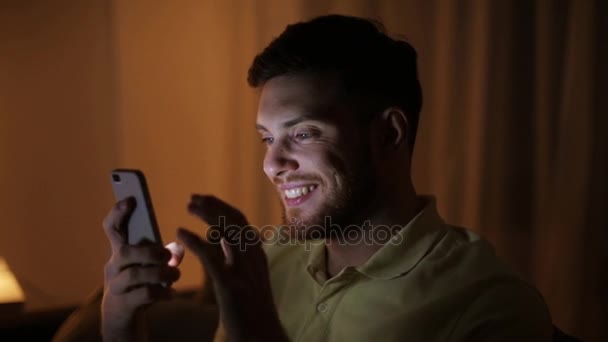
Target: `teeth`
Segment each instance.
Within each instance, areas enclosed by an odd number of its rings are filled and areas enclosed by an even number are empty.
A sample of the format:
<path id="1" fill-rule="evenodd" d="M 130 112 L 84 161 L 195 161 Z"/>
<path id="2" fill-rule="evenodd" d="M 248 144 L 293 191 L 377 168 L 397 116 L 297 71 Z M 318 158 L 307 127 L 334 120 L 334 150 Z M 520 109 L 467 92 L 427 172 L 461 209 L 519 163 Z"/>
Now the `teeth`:
<path id="1" fill-rule="evenodd" d="M 307 194 L 308 193 L 313 191 L 315 187 L 316 186 L 312 185 L 310 186 L 309 186 L 284 190 L 284 196 L 290 199 L 300 197 Z"/>

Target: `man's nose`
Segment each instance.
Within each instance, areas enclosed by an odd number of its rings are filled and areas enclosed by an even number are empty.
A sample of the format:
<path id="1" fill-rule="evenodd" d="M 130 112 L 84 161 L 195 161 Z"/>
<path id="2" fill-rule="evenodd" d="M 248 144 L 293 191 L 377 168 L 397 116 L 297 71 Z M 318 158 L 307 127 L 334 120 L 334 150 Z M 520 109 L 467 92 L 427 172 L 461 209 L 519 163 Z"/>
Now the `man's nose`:
<path id="1" fill-rule="evenodd" d="M 294 171 L 298 169 L 299 165 L 297 161 L 293 157 L 285 147 L 278 144 L 272 144 L 268 149 L 265 156 L 264 161 L 264 171 L 270 179 L 278 176 L 282 176 L 289 171 Z"/>

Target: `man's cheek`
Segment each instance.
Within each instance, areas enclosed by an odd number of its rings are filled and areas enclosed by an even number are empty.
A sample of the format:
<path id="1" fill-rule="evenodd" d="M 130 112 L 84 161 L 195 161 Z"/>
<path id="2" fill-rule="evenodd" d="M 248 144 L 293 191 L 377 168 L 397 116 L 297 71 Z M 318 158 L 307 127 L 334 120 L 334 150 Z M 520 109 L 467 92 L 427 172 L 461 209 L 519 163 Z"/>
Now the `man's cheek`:
<path id="1" fill-rule="evenodd" d="M 333 154 L 328 156 L 327 165 L 329 165 L 328 169 L 330 177 L 331 182 L 334 187 L 339 185 L 344 182 L 342 181 L 348 173 L 348 168 L 346 163 L 344 159 L 337 155 Z"/>

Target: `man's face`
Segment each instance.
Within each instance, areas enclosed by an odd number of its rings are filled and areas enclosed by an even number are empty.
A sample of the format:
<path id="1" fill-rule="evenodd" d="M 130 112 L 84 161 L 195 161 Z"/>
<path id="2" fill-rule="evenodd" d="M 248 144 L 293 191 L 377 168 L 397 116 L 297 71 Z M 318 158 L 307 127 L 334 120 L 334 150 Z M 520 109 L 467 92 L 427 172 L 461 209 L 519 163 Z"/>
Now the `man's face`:
<path id="1" fill-rule="evenodd" d="M 308 75 L 274 77 L 263 86 L 258 110 L 257 127 L 267 148 L 264 160 L 264 171 L 276 187 L 284 209 L 284 223 L 304 228 L 312 225 L 323 226 L 327 217 L 331 217 L 331 224 L 342 226 L 353 222 L 356 216 L 362 214 L 372 197 L 375 186 L 374 168 L 372 162 L 368 127 L 358 122 L 345 103 L 341 103 L 336 95 L 336 82 L 329 78 L 315 77 Z"/>

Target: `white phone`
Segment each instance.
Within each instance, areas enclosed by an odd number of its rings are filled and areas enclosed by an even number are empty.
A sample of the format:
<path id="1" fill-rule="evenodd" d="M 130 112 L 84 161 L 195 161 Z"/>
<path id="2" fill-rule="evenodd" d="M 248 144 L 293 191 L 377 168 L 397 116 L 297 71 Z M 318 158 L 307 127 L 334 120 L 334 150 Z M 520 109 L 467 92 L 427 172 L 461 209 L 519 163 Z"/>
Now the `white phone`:
<path id="1" fill-rule="evenodd" d="M 117 202 L 132 196 L 135 200 L 135 207 L 129 220 L 127 237 L 129 245 L 138 245 L 144 243 L 162 244 L 161 238 L 153 208 L 151 199 L 144 175 L 140 170 L 124 169 L 116 169 L 111 172 L 112 188 Z"/>

